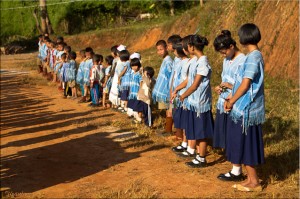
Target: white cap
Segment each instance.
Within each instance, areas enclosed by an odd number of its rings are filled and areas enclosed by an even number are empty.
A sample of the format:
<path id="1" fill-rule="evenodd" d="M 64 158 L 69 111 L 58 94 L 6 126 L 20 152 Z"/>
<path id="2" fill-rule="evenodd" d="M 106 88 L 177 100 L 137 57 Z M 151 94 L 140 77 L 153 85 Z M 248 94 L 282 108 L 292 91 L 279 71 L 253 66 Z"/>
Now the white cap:
<path id="1" fill-rule="evenodd" d="M 125 50 L 126 50 L 126 46 L 125 46 L 121 44 L 117 47 L 117 49 L 119 52 Z"/>
<path id="2" fill-rule="evenodd" d="M 134 52 L 134 53 L 130 55 L 130 59 L 132 59 L 136 58 L 140 60 L 141 59 L 141 55 L 138 53 Z"/>

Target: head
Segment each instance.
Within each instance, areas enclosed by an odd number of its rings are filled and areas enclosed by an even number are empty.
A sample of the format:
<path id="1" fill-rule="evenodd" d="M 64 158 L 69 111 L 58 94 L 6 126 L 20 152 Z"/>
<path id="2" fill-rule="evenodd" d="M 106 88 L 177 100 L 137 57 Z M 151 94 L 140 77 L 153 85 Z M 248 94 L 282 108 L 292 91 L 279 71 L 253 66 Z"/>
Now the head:
<path id="1" fill-rule="evenodd" d="M 140 53 L 136 52 L 134 52 L 134 53 L 130 55 L 130 59 L 132 59 L 136 58 L 140 60 L 141 62 L 141 57 Z"/>
<path id="2" fill-rule="evenodd" d="M 50 48 L 53 49 L 57 46 L 55 44 L 52 40 L 49 44 Z"/>
<path id="3" fill-rule="evenodd" d="M 100 59 L 98 63 L 100 65 L 102 65 L 103 61 L 103 57 L 100 53 L 99 55 Z"/>
<path id="4" fill-rule="evenodd" d="M 143 69 L 144 73 L 144 75 L 150 78 L 152 78 L 154 75 L 154 69 L 152 67 L 148 66 Z"/>
<path id="5" fill-rule="evenodd" d="M 190 54 L 195 54 L 196 51 L 201 52 L 203 52 L 204 47 L 208 45 L 208 41 L 205 37 L 198 35 L 193 35 L 190 37 L 190 41 L 188 45 L 188 49 Z"/>
<path id="6" fill-rule="evenodd" d="M 57 45 L 57 50 L 62 51 L 64 50 L 64 43 L 57 43 L 56 47 Z"/>
<path id="7" fill-rule="evenodd" d="M 64 38 L 61 36 L 57 36 L 56 41 L 57 43 L 62 42 L 64 42 Z"/>
<path id="8" fill-rule="evenodd" d="M 105 58 L 105 65 L 108 66 L 112 65 L 112 64 L 114 57 L 111 55 L 107 56 Z"/>
<path id="9" fill-rule="evenodd" d="M 80 58 L 83 59 L 85 58 L 85 52 L 86 54 L 85 50 L 80 50 L 79 55 L 80 53 Z"/>
<path id="10" fill-rule="evenodd" d="M 189 43 L 192 35 L 187 35 L 189 36 L 185 36 L 182 40 L 182 44 L 184 53 L 187 55 L 189 55 L 188 46 Z"/>
<path id="11" fill-rule="evenodd" d="M 71 60 L 75 60 L 77 56 L 75 52 L 73 51 L 71 51 L 69 55 L 69 56 Z"/>
<path id="12" fill-rule="evenodd" d="M 64 48 L 64 52 L 68 54 L 71 52 L 71 47 L 69 46 L 65 46 Z"/>
<path id="13" fill-rule="evenodd" d="M 130 63 L 131 69 L 135 72 L 139 71 L 140 67 L 141 69 L 141 64 L 139 59 L 138 58 L 134 58 L 132 59 L 131 59 Z"/>
<path id="14" fill-rule="evenodd" d="M 164 58 L 167 54 L 168 55 L 167 47 L 167 43 L 163 40 L 159 40 L 156 44 L 157 54 L 162 57 Z"/>
<path id="15" fill-rule="evenodd" d="M 61 56 L 61 59 L 64 63 L 67 59 L 67 54 L 65 53 L 64 52 Z"/>
<path id="16" fill-rule="evenodd" d="M 114 45 L 116 46 L 112 46 L 111 49 L 111 54 L 114 58 L 118 56 L 118 50 L 117 49 L 118 45 Z"/>
<path id="17" fill-rule="evenodd" d="M 254 24 L 250 23 L 248 23 L 243 25 L 242 25 L 238 31 L 239 40 L 242 45 L 257 45 L 261 39 L 261 36 L 259 28 Z"/>
<path id="18" fill-rule="evenodd" d="M 39 41 L 42 41 L 43 37 L 43 35 L 39 35 L 38 37 Z"/>
<path id="19" fill-rule="evenodd" d="M 103 55 L 95 54 L 94 54 L 92 58 L 93 62 L 94 65 L 98 65 L 101 59 L 101 56 Z M 103 60 L 103 57 L 102 58 Z"/>
<path id="20" fill-rule="evenodd" d="M 223 56 L 231 59 L 234 56 L 235 52 L 239 49 L 237 49 L 235 40 L 231 37 L 231 35 L 230 31 L 226 30 L 222 30 L 220 35 L 216 37 L 213 44 L 216 51 L 221 53 Z"/>
<path id="21" fill-rule="evenodd" d="M 85 50 L 85 54 L 86 58 L 90 59 L 91 58 L 93 57 L 94 53 L 92 48 L 91 47 L 87 47 Z"/>
<path id="22" fill-rule="evenodd" d="M 121 61 L 124 62 L 128 61 L 130 56 L 130 54 L 127 50 L 123 50 L 119 52 L 119 56 Z"/>
<path id="23" fill-rule="evenodd" d="M 174 45 L 181 42 L 182 38 L 178 35 L 174 35 L 170 36 L 167 40 L 167 50 L 173 52 L 174 52 L 175 48 L 174 49 Z"/>
<path id="24" fill-rule="evenodd" d="M 175 48 L 174 53 L 177 57 L 182 58 L 186 57 L 187 56 L 184 52 L 183 50 L 183 46 L 182 43 L 178 43 L 174 45 Z"/>

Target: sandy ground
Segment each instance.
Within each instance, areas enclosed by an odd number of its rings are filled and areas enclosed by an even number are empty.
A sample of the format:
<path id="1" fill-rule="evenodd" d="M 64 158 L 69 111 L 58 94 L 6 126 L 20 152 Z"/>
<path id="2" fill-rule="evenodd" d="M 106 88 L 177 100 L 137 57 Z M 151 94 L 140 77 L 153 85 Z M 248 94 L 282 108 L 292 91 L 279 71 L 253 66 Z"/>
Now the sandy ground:
<path id="1" fill-rule="evenodd" d="M 165 145 L 159 144 L 148 138 L 139 138 L 130 133 L 132 129 L 122 129 L 111 126 L 112 121 L 127 119 L 123 114 L 98 108 L 93 109 L 84 104 L 79 104 L 74 100 L 62 98 L 62 93 L 54 86 L 32 86 L 22 83 L 22 77 L 28 75 L 39 76 L 35 70 L 28 73 L 19 73 L 18 62 L 34 62 L 34 54 L 23 54 L 18 56 L 18 61 L 15 56 L 1 56 L 1 186 L 2 193 L 24 193 L 31 197 L 59 198 L 74 197 L 103 197 L 103 192 L 112 191 L 129 190 L 131 186 L 139 187 L 140 192 L 146 192 L 162 198 L 203 197 L 217 198 L 222 197 L 249 197 L 264 196 L 268 189 L 261 193 L 240 193 L 235 191 L 230 187 L 235 183 L 218 181 L 216 177 L 219 173 L 229 171 L 230 163 L 222 161 L 222 157 L 212 154 L 207 156 L 209 167 L 201 169 L 191 169 L 184 164 L 185 160 L 178 157 Z M 128 140 L 117 139 L 123 135 L 128 135 Z"/>

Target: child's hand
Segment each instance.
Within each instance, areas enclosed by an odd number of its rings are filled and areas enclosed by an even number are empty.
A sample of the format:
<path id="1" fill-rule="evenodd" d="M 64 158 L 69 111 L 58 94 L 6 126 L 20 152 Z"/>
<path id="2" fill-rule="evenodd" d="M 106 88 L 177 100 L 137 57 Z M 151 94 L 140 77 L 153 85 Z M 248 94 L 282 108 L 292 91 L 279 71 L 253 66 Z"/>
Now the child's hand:
<path id="1" fill-rule="evenodd" d="M 90 88 L 93 88 L 93 82 L 90 83 Z"/>
<path id="2" fill-rule="evenodd" d="M 227 82 L 222 82 L 220 85 L 221 88 L 225 88 L 223 87 L 227 88 L 232 89 L 233 85 Z"/>
<path id="3" fill-rule="evenodd" d="M 171 100 L 175 99 L 177 95 L 177 91 L 175 90 L 171 95 Z"/>
<path id="4" fill-rule="evenodd" d="M 181 96 L 179 96 L 179 99 L 182 103 L 184 101 L 185 97 L 184 98 L 181 94 Z"/>
<path id="5" fill-rule="evenodd" d="M 106 83 L 102 83 L 104 84 L 101 86 L 106 87 Z"/>
<path id="6" fill-rule="evenodd" d="M 121 83 L 120 79 L 118 79 L 118 85 L 122 84 Z"/>
<path id="7" fill-rule="evenodd" d="M 232 98 L 232 94 L 230 94 L 225 100 L 224 105 L 224 109 L 227 113 L 228 112 L 232 109 L 233 105 L 233 103 L 231 103 L 230 99 Z"/>
<path id="8" fill-rule="evenodd" d="M 222 89 L 220 85 L 219 85 L 215 87 L 215 92 L 220 95 L 222 93 Z"/>

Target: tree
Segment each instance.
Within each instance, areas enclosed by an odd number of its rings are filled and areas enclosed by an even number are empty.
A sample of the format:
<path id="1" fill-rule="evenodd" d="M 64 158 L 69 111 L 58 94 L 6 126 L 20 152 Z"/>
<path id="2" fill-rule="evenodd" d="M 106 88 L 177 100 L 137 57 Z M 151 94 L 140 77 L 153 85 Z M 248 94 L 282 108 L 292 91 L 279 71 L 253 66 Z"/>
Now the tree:
<path id="1" fill-rule="evenodd" d="M 52 26 L 48 15 L 46 4 L 46 0 L 39 0 L 41 22 L 41 27 L 42 33 L 43 33 L 46 34 L 44 33 L 52 34 L 53 32 Z"/>

